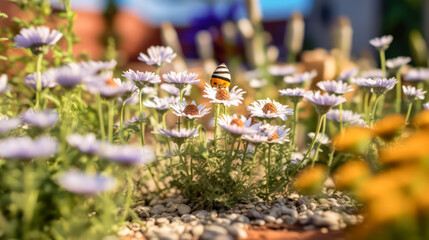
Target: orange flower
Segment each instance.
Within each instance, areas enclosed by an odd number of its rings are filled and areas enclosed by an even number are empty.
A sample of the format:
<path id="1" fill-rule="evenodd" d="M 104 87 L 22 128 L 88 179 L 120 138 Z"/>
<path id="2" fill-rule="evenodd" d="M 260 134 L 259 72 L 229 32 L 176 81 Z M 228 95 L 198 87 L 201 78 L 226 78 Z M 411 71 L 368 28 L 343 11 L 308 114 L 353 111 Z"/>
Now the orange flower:
<path id="1" fill-rule="evenodd" d="M 387 116 L 382 119 L 375 122 L 373 130 L 375 135 L 380 137 L 387 141 L 389 141 L 393 139 L 405 126 L 405 118 L 403 115 L 397 114 L 393 114 Z"/>
<path id="2" fill-rule="evenodd" d="M 308 167 L 301 172 L 297 177 L 294 183 L 294 187 L 300 192 L 303 194 L 307 195 L 314 194 L 320 191 L 321 189 L 323 184 L 327 177 L 327 169 L 325 166 L 321 165 L 316 165 L 313 167 Z"/>
<path id="3" fill-rule="evenodd" d="M 380 150 L 380 162 L 386 164 L 392 164 L 416 162 L 420 160 L 424 160 L 425 158 L 429 157 L 429 136 L 424 133 L 417 133 L 408 138 L 403 139 L 391 146 Z"/>
<path id="4" fill-rule="evenodd" d="M 349 161 L 338 168 L 334 174 L 334 178 L 336 185 L 339 189 L 352 189 L 357 187 L 365 181 L 370 175 L 370 170 L 367 163 L 361 160 L 356 160 L 352 161 Z"/>
<path id="5" fill-rule="evenodd" d="M 345 129 L 344 133 L 340 133 L 333 137 L 333 145 L 336 150 L 341 151 L 349 152 L 359 154 L 365 153 L 371 140 L 372 136 L 371 130 L 367 128 L 355 126 Z"/>
<path id="6" fill-rule="evenodd" d="M 413 124 L 417 129 L 422 130 L 429 130 L 429 110 L 424 110 L 415 116 L 413 120 Z"/>

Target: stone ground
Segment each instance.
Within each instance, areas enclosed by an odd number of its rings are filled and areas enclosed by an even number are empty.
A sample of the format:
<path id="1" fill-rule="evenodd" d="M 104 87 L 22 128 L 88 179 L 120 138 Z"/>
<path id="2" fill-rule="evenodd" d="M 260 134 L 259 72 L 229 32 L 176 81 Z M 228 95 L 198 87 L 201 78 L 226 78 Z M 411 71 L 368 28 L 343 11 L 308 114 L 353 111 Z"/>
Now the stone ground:
<path id="1" fill-rule="evenodd" d="M 331 239 L 344 239 L 343 229 L 349 225 L 354 225 L 362 221 L 363 217 L 357 214 L 352 200 L 347 196 L 333 190 L 326 192 L 322 197 L 312 198 L 292 193 L 287 199 L 279 198 L 269 203 L 257 198 L 249 204 L 238 204 L 229 210 L 215 210 L 193 209 L 194 205 L 180 195 L 176 195 L 163 199 L 155 198 L 148 204 L 138 204 L 133 209 L 142 221 L 142 225 L 134 222 L 120 230 L 119 235 L 123 240 L 140 239 L 185 240 L 199 239 L 203 240 L 214 239 L 246 239 L 250 240 L 257 239 Z"/>

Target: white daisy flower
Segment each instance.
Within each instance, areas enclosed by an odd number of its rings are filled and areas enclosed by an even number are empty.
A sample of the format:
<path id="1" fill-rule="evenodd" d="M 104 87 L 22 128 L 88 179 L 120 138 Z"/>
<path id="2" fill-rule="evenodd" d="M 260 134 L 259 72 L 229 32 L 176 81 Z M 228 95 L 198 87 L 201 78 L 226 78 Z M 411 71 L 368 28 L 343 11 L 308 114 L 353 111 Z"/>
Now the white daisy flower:
<path id="1" fill-rule="evenodd" d="M 353 91 L 353 87 L 352 87 L 346 83 L 341 81 L 337 81 L 331 80 L 333 81 L 321 81 L 317 83 L 317 86 L 321 89 L 329 93 L 332 93 L 338 95 L 342 95 L 348 92 L 349 92 Z"/>
<path id="2" fill-rule="evenodd" d="M 295 152 L 291 154 L 291 159 L 289 163 L 289 164 L 293 164 L 294 165 L 298 164 L 304 159 L 304 155 L 302 153 L 298 152 Z"/>
<path id="3" fill-rule="evenodd" d="M 343 110 L 342 113 L 342 122 L 344 123 L 348 123 L 349 125 L 356 126 L 361 126 L 365 125 L 364 120 L 363 120 L 361 115 L 353 112 L 349 110 Z M 327 119 L 338 122 L 340 122 L 340 110 L 336 109 L 331 109 L 326 115 Z"/>
<path id="4" fill-rule="evenodd" d="M 271 65 L 268 70 L 270 74 L 274 76 L 283 77 L 287 75 L 290 75 L 296 72 L 296 68 L 294 66 L 290 65 Z"/>
<path id="5" fill-rule="evenodd" d="M 51 31 L 48 27 L 44 26 L 40 26 L 35 28 L 33 27 L 21 29 L 19 34 L 13 38 L 15 42 L 16 47 L 26 48 L 30 48 L 34 55 L 41 54 L 46 54 L 49 46 L 55 45 L 60 39 L 63 35 L 62 33 L 56 30 Z"/>
<path id="6" fill-rule="evenodd" d="M 142 120 L 144 123 L 147 118 L 147 116 L 145 112 L 143 112 L 142 115 L 139 115 L 134 117 L 130 119 L 125 121 L 124 124 L 125 127 L 135 123 L 140 123 Z"/>
<path id="7" fill-rule="evenodd" d="M 369 82 L 371 88 L 371 92 L 372 92 L 378 95 L 384 94 L 392 89 L 398 81 L 397 82 L 396 78 L 388 78 L 390 79 L 384 78 L 375 78 L 377 79 L 372 79 Z"/>
<path id="8" fill-rule="evenodd" d="M 361 78 L 382 78 L 384 76 L 384 72 L 380 69 L 373 69 L 371 70 L 363 71 L 360 75 Z"/>
<path id="9" fill-rule="evenodd" d="M 317 76 L 317 71 L 315 70 L 310 71 L 312 72 L 307 72 L 300 74 L 295 74 L 292 76 L 285 76 L 283 80 L 284 80 L 285 83 L 290 84 L 300 84 L 305 82 L 310 81 Z"/>
<path id="10" fill-rule="evenodd" d="M 315 105 L 316 111 L 321 115 L 325 114 L 329 111 L 331 107 L 336 106 L 346 101 L 347 100 L 343 97 L 334 95 L 327 94 L 329 93 L 321 94 L 319 90 L 315 92 L 308 92 L 304 97 L 309 101 Z"/>
<path id="11" fill-rule="evenodd" d="M 388 59 L 386 62 L 386 66 L 391 69 L 395 69 L 397 70 L 404 65 L 408 64 L 411 60 L 411 58 L 409 57 L 405 57 L 401 56 L 392 59 Z"/>
<path id="12" fill-rule="evenodd" d="M 369 41 L 369 43 L 373 46 L 378 50 L 383 50 L 383 51 L 387 49 L 390 45 L 393 40 L 393 36 L 389 35 L 388 35 L 378 38 L 374 38 Z"/>
<path id="13" fill-rule="evenodd" d="M 202 96 L 210 99 L 210 103 L 213 103 L 222 104 L 228 107 L 233 106 L 237 106 L 242 103 L 244 93 L 246 92 L 241 89 L 240 89 L 236 86 L 233 87 L 230 92 L 227 87 L 225 88 L 219 89 L 211 87 L 207 82 L 204 91 L 205 93 L 206 94 Z"/>
<path id="14" fill-rule="evenodd" d="M 249 86 L 254 89 L 262 88 L 262 87 L 266 86 L 268 82 L 267 81 L 266 79 L 260 79 L 260 80 L 256 78 L 254 78 L 249 81 Z"/>
<path id="15" fill-rule="evenodd" d="M 321 144 L 326 145 L 330 143 L 331 142 L 328 136 L 325 134 L 321 135 L 323 134 L 319 133 L 316 140 L 318 142 Z M 313 132 L 311 132 L 307 134 L 309 138 L 311 138 L 313 140 L 315 136 L 315 133 Z"/>
<path id="16" fill-rule="evenodd" d="M 340 81 L 347 82 L 349 78 L 350 79 L 356 77 L 358 73 L 359 72 L 357 68 L 351 68 L 353 69 L 346 70 L 342 72 L 341 73 L 338 77 L 338 79 L 336 80 Z"/>
<path id="17" fill-rule="evenodd" d="M 279 90 L 281 96 L 287 96 L 290 100 L 291 101 L 296 104 L 297 103 L 301 101 L 306 93 L 307 93 L 307 90 L 300 88 L 289 88 L 287 89 Z"/>
<path id="18" fill-rule="evenodd" d="M 201 104 L 197 106 L 194 100 L 191 104 L 187 104 L 187 103 L 184 99 L 183 103 L 175 103 L 171 104 L 171 108 L 173 109 L 173 113 L 177 116 L 180 117 L 184 117 L 189 119 L 200 118 L 208 114 L 210 110 L 210 108 L 206 108 L 206 106 Z"/>
<path id="19" fill-rule="evenodd" d="M 8 87 L 8 76 L 5 74 L 1 74 L 0 77 L 0 93 L 3 93 L 7 91 Z"/>
<path id="20" fill-rule="evenodd" d="M 197 79 L 198 75 L 199 74 L 193 73 L 189 73 L 188 75 L 187 71 L 182 72 L 178 73 L 171 71 L 171 72 L 167 74 L 163 74 L 163 79 L 168 83 L 174 84 L 180 91 L 190 84 L 196 84 L 200 82 L 200 79 Z"/>
<path id="21" fill-rule="evenodd" d="M 152 108 L 153 108 L 162 113 L 164 113 L 168 111 L 173 103 L 177 103 L 179 100 L 179 98 L 177 97 L 165 97 L 161 98 L 157 97 L 152 98 L 154 99 L 147 100 L 142 103 L 147 107 Z"/>
<path id="22" fill-rule="evenodd" d="M 180 131 L 175 130 L 159 129 L 157 133 L 158 134 L 163 135 L 169 137 L 178 144 L 179 144 L 183 143 L 186 139 L 199 136 L 198 135 L 198 129 L 189 129 L 181 128 Z"/>
<path id="23" fill-rule="evenodd" d="M 251 112 L 251 116 L 260 118 L 269 119 L 279 118 L 286 122 L 287 118 L 287 115 L 293 115 L 293 110 L 289 109 L 287 105 L 283 105 L 278 102 L 275 101 L 268 98 L 264 100 L 258 100 L 254 102 L 249 107 L 248 105 L 247 110 Z"/>
<path id="24" fill-rule="evenodd" d="M 180 90 L 173 84 L 166 83 L 162 83 L 160 86 L 162 90 L 163 90 L 169 94 L 169 95 L 178 96 L 180 95 Z M 185 88 L 184 93 L 185 96 L 189 96 L 191 92 L 191 85 L 187 85 Z"/>
<path id="25" fill-rule="evenodd" d="M 427 102 L 423 104 L 423 106 L 425 110 L 429 110 L 429 102 Z"/>
<path id="26" fill-rule="evenodd" d="M 81 68 L 88 72 L 92 72 L 92 74 L 98 74 L 104 71 L 108 71 L 111 70 L 116 67 L 117 63 L 117 61 L 116 60 L 104 61 L 95 61 L 91 60 L 86 62 L 81 62 L 77 63 Z"/>
<path id="27" fill-rule="evenodd" d="M 260 124 L 255 124 L 251 125 L 252 121 L 251 117 L 247 119 L 243 116 L 237 116 L 235 113 L 233 116 L 225 115 L 219 118 L 218 122 L 219 126 L 220 126 L 226 130 L 235 138 L 239 137 L 243 135 L 253 135 L 257 133 L 257 128 L 258 128 Z"/>
<path id="28" fill-rule="evenodd" d="M 160 76 L 155 74 L 156 73 L 145 71 L 147 72 L 134 71 L 130 69 L 129 70 L 125 72 L 124 71 L 122 76 L 128 79 L 133 81 L 139 89 L 141 89 L 149 85 L 150 84 L 156 84 L 161 83 L 161 81 Z"/>
<path id="29" fill-rule="evenodd" d="M 41 74 L 41 79 L 40 77 L 42 89 L 48 88 L 52 88 L 56 86 L 57 84 L 55 81 L 55 72 L 57 72 L 53 69 L 49 69 Z M 27 75 L 25 78 L 24 83 L 34 89 L 36 89 L 37 81 L 37 74 L 35 71 L 35 73 Z"/>
<path id="30" fill-rule="evenodd" d="M 286 142 L 289 142 L 288 136 L 290 129 L 285 126 L 271 126 L 272 128 L 270 135 L 268 135 L 267 143 L 270 144 L 282 144 Z"/>
<path id="31" fill-rule="evenodd" d="M 427 68 L 416 68 L 409 70 L 407 74 L 405 75 L 404 80 L 405 81 L 411 82 L 418 81 L 425 81 L 429 79 L 429 69 Z"/>
<path id="32" fill-rule="evenodd" d="M 428 92 L 421 89 L 416 89 L 415 87 L 411 86 L 402 86 L 403 91 L 408 101 L 413 102 L 418 100 L 422 100 L 425 98 L 425 94 Z"/>
<path id="33" fill-rule="evenodd" d="M 160 46 L 152 46 L 148 48 L 148 55 L 144 54 L 145 53 L 140 53 L 138 60 L 145 62 L 148 65 L 155 65 L 156 67 L 160 67 L 164 62 L 169 63 L 173 62 L 172 61 L 176 56 L 176 54 L 171 47 L 167 46 L 168 47 Z"/>

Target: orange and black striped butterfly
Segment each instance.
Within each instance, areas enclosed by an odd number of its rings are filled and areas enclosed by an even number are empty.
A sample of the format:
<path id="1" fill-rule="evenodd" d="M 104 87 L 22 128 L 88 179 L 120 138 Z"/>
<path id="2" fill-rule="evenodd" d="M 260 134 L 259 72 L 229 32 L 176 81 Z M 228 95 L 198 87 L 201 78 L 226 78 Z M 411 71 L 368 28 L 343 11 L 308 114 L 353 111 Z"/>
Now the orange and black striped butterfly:
<path id="1" fill-rule="evenodd" d="M 228 88 L 230 84 L 231 80 L 231 76 L 227 66 L 223 63 L 216 68 L 211 77 L 211 78 L 210 82 L 212 87 L 219 88 Z"/>

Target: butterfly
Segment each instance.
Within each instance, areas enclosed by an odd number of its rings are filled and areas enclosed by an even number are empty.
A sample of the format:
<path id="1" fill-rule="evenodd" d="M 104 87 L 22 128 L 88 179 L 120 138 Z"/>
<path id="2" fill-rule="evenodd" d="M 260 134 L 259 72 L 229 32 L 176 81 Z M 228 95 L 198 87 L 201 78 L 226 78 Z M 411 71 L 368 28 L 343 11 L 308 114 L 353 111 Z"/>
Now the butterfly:
<path id="1" fill-rule="evenodd" d="M 219 88 L 228 88 L 230 85 L 231 80 L 231 76 L 227 66 L 223 63 L 216 68 L 211 77 L 211 78 L 210 82 L 212 87 Z"/>

